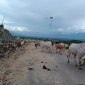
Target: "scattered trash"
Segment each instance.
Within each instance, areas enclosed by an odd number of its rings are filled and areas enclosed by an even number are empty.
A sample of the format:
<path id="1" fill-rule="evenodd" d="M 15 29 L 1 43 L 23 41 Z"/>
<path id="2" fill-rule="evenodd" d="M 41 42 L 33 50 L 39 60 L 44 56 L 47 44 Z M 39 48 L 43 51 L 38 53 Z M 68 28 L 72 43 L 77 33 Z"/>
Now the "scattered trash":
<path id="1" fill-rule="evenodd" d="M 43 64 L 43 69 L 47 69 L 48 68 L 44 65 Z"/>
<path id="2" fill-rule="evenodd" d="M 40 63 L 45 63 L 43 61 Z"/>
<path id="3" fill-rule="evenodd" d="M 33 68 L 29 67 L 28 70 L 35 70 Z"/>
<path id="4" fill-rule="evenodd" d="M 47 70 L 50 71 L 52 70 L 48 68 Z"/>
<path id="5" fill-rule="evenodd" d="M 52 70 L 48 68 L 44 65 L 43 64 L 43 69 L 47 69 L 47 71 L 51 71 Z"/>

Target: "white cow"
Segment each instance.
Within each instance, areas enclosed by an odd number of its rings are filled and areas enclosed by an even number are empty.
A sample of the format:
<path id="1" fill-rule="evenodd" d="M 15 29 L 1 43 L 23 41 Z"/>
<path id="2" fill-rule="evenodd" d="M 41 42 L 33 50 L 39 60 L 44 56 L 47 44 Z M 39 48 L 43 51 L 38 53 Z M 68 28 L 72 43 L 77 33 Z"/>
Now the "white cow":
<path id="1" fill-rule="evenodd" d="M 52 47 L 52 45 L 51 41 L 45 41 L 47 42 L 41 41 L 40 43 L 41 51 L 45 50 L 43 51 L 47 50 L 50 51 Z"/>
<path id="2" fill-rule="evenodd" d="M 75 62 L 76 67 L 77 65 L 77 61 L 78 59 L 78 63 L 79 69 L 81 65 L 81 61 L 83 57 L 85 54 L 85 43 L 75 44 L 77 43 L 72 43 L 69 47 L 67 58 L 68 58 L 68 62 L 69 64 L 69 59 L 71 55 L 72 54 L 74 58 Z"/>
<path id="3" fill-rule="evenodd" d="M 21 46 L 23 46 L 25 42 L 23 41 L 21 41 Z"/>

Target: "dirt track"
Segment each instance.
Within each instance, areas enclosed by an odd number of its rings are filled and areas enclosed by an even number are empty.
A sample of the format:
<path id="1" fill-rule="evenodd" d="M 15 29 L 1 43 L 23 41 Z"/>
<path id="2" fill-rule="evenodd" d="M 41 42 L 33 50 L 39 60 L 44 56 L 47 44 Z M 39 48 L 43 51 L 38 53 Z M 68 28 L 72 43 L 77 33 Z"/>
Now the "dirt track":
<path id="1" fill-rule="evenodd" d="M 21 53 L 15 56 L 17 57 L 13 57 L 8 60 L 8 62 L 4 62 L 6 63 L 4 64 L 8 66 L 4 66 L 2 67 L 7 67 L 4 71 L 6 70 L 7 74 L 6 72 L 6 77 L 7 79 L 10 83 L 7 85 L 80 85 L 78 84 L 82 85 L 85 84 L 85 69 L 81 70 L 78 70 L 78 68 L 74 66 L 74 64 L 73 59 L 72 59 L 70 64 L 66 63 L 67 61 L 66 55 L 62 54 L 64 55 L 59 55 L 55 53 L 41 52 L 41 49 L 40 48 L 36 48 L 35 49 L 34 44 L 31 44 L 25 47 L 25 52 L 24 50 L 18 51 L 16 51 Z M 44 65 L 47 68 L 43 68 Z"/>
<path id="2" fill-rule="evenodd" d="M 85 69 L 81 70 L 78 70 L 78 68 L 74 66 L 74 62 L 73 59 L 72 59 L 70 64 L 67 63 L 67 60 L 66 55 L 62 54 L 64 55 L 60 55 L 53 53 L 41 52 L 40 48 L 35 49 L 32 45 L 30 48 L 30 53 L 29 53 L 25 54 L 28 55 L 29 58 L 28 61 L 29 66 L 27 67 L 29 68 L 30 67 L 34 69 L 30 70 L 28 69 L 26 80 L 25 78 L 25 80 L 23 85 L 85 85 Z M 46 69 L 43 69 L 43 65 L 47 66 L 46 67 L 50 69 L 51 70 Z M 34 50 L 31 50 L 32 49 Z M 29 55 L 30 54 L 30 57 Z"/>

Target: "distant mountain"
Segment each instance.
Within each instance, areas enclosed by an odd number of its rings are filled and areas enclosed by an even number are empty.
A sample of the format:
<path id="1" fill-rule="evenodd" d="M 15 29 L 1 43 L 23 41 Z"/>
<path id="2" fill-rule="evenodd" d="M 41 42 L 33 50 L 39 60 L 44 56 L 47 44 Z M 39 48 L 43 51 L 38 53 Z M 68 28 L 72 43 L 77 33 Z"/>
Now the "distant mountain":
<path id="1" fill-rule="evenodd" d="M 28 36 L 33 37 L 40 37 L 45 38 L 49 36 L 46 34 L 37 33 L 33 32 L 12 32 L 10 31 L 13 36 L 21 36 L 30 37 Z"/>
<path id="2" fill-rule="evenodd" d="M 77 33 L 65 34 L 61 34 L 57 33 L 52 36 L 52 37 L 65 39 L 71 40 L 69 39 L 74 40 L 72 39 L 77 40 L 85 40 L 85 33 Z"/>
<path id="3" fill-rule="evenodd" d="M 14 36 L 21 36 L 21 34 L 18 34 L 20 33 L 10 31 L 11 35 Z"/>
<path id="4" fill-rule="evenodd" d="M 69 40 L 85 40 L 85 33 L 75 33 L 71 34 L 73 33 L 69 34 L 63 34 L 58 32 L 54 33 L 50 34 L 52 35 L 40 33 L 32 32 L 12 32 L 10 33 L 14 36 L 18 36 L 31 37 L 43 38 L 56 39 Z"/>

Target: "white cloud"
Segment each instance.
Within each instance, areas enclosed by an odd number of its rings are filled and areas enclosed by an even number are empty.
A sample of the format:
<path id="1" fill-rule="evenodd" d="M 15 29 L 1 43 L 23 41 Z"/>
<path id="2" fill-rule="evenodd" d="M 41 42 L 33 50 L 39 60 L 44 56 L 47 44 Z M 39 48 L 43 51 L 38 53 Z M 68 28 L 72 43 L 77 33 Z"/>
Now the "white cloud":
<path id="1" fill-rule="evenodd" d="M 31 31 L 27 28 L 23 27 L 11 26 L 13 27 L 9 26 L 5 26 L 5 30 L 6 29 L 10 31 L 18 32 L 22 32 Z"/>
<path id="2" fill-rule="evenodd" d="M 56 32 L 65 33 L 74 33 L 83 32 L 81 33 L 85 32 L 85 26 L 84 22 L 81 21 L 84 20 L 85 20 L 85 1 L 83 0 L 22 0 L 24 1 L 18 0 L 1 0 L 0 3 L 0 13 L 2 14 L 0 19 L 0 24 L 2 21 L 2 17 L 5 16 L 6 16 L 6 18 L 4 22 L 5 25 L 10 25 L 8 24 L 12 25 L 6 28 L 7 29 L 12 31 L 16 31 L 20 32 L 25 31 L 30 31 L 29 29 L 25 28 L 24 27 L 24 26 L 28 27 L 32 30 L 36 32 L 36 31 L 41 32 L 47 32 L 48 34 L 48 29 L 44 29 L 47 28 L 49 28 L 48 23 L 49 23 L 48 19 L 45 18 L 47 17 L 52 16 L 54 17 L 53 22 L 55 23 L 51 24 L 55 27 L 53 27 L 55 30 L 53 32 L 58 31 Z M 75 26 L 78 21 L 80 25 Z M 13 25 L 15 27 L 10 27 Z M 17 27 L 17 26 L 21 26 L 22 27 Z M 54 28 L 58 28 L 59 29 L 56 29 Z M 57 27 L 61 27 L 59 28 Z"/>
<path id="3" fill-rule="evenodd" d="M 57 32 L 61 32 L 59 33 L 65 34 L 78 33 L 85 33 L 85 26 L 84 25 L 78 26 L 80 25 L 75 25 L 77 26 L 74 26 L 66 28 L 59 28 L 55 31 Z"/>

